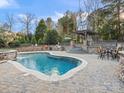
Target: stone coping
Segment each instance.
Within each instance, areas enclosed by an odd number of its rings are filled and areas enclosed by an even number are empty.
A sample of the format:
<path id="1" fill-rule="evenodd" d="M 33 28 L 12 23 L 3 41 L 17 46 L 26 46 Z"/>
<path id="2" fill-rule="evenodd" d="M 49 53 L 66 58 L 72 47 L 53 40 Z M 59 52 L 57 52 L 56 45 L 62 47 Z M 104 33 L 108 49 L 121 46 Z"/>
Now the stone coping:
<path id="1" fill-rule="evenodd" d="M 87 62 L 83 59 L 78 57 L 67 55 L 68 54 L 62 55 L 54 54 L 50 51 L 37 51 L 35 52 L 22 52 L 18 53 L 21 54 L 36 53 L 48 53 L 55 56 L 65 57 L 69 57 L 77 59 L 81 61 L 81 64 L 78 66 L 72 69 L 63 75 L 60 76 L 55 74 L 56 75 L 53 75 L 49 76 L 42 73 L 38 71 L 32 70 L 25 67 L 19 63 L 15 61 L 7 61 L 12 64 L 17 68 L 23 72 L 27 73 L 25 74 L 27 75 L 31 74 L 42 80 L 49 81 L 57 81 L 64 80 L 70 78 L 79 71 L 83 69 L 85 66 L 86 68 Z"/>
<path id="2" fill-rule="evenodd" d="M 17 50 L 6 50 L 4 51 L 0 51 L 0 55 L 2 53 L 8 53 L 17 52 Z"/>

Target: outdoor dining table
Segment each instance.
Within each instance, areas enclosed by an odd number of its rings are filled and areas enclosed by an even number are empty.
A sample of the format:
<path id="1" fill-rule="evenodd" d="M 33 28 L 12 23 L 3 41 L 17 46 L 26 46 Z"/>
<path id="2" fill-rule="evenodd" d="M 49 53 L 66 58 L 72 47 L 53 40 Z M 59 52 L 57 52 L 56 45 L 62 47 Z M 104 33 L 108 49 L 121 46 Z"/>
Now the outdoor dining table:
<path id="1" fill-rule="evenodd" d="M 110 56 L 112 58 L 114 59 L 117 58 L 118 53 L 117 49 L 113 48 L 103 48 L 100 54 L 100 56 L 102 59 L 106 57 L 107 57 L 108 60 Z"/>

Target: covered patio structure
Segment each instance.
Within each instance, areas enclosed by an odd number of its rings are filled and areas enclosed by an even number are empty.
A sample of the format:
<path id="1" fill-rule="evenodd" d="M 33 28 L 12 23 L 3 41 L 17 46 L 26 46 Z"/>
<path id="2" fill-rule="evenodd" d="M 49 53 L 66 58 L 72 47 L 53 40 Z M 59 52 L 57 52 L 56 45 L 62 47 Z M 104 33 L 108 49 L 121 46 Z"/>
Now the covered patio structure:
<path id="1" fill-rule="evenodd" d="M 78 35 L 82 38 L 80 38 L 82 42 L 83 46 L 82 44 L 83 49 L 84 49 L 88 52 L 89 52 L 89 48 L 92 47 L 94 47 L 94 43 L 98 40 L 97 36 L 98 38 L 98 33 L 95 32 L 90 30 L 79 30 L 74 33 Z"/>

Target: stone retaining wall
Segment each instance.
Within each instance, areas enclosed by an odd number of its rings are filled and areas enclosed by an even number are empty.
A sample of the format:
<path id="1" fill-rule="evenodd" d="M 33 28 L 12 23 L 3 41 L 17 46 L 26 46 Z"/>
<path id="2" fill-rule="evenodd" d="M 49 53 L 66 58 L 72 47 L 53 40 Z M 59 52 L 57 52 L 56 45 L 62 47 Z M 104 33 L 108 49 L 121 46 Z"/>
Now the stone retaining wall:
<path id="1" fill-rule="evenodd" d="M 5 60 L 16 60 L 17 55 L 17 51 L 16 50 L 12 50 L 10 51 L 1 51 L 0 54 L 0 61 Z"/>
<path id="2" fill-rule="evenodd" d="M 46 51 L 51 50 L 55 51 L 59 50 L 56 46 L 54 45 L 48 45 L 50 46 L 46 45 L 43 45 L 39 46 L 34 46 L 20 47 L 15 49 L 19 52 L 23 52 L 34 51 Z M 59 49 L 61 50 L 62 50 L 64 49 Z"/>

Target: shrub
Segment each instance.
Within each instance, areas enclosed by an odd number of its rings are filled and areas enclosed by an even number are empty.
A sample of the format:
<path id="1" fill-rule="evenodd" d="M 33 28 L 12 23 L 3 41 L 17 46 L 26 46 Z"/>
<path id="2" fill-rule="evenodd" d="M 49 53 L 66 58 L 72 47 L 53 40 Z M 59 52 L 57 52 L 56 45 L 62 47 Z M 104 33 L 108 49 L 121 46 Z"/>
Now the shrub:
<path id="1" fill-rule="evenodd" d="M 31 41 L 32 44 L 36 44 L 37 42 L 35 37 L 33 37 Z"/>
<path id="2" fill-rule="evenodd" d="M 40 45 L 44 44 L 44 42 L 41 38 L 40 40 L 39 38 L 38 43 Z"/>
<path id="3" fill-rule="evenodd" d="M 0 38 L 0 48 L 4 48 L 6 45 L 4 40 Z"/>
<path id="4" fill-rule="evenodd" d="M 23 38 L 21 38 L 17 40 L 22 44 L 23 44 L 27 41 Z"/>
<path id="5" fill-rule="evenodd" d="M 8 45 L 8 46 L 12 48 L 19 47 L 20 46 L 20 42 L 16 40 L 16 41 L 9 42 Z"/>
<path id="6" fill-rule="evenodd" d="M 44 37 L 44 43 L 47 44 L 52 45 L 53 44 L 57 44 L 58 43 L 60 38 L 59 37 L 57 31 L 53 30 L 49 31 L 47 31 L 45 36 Z"/>

